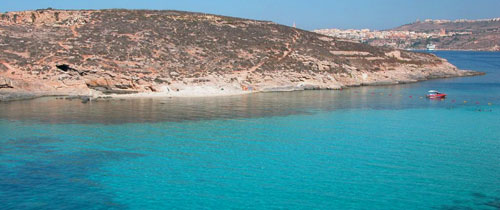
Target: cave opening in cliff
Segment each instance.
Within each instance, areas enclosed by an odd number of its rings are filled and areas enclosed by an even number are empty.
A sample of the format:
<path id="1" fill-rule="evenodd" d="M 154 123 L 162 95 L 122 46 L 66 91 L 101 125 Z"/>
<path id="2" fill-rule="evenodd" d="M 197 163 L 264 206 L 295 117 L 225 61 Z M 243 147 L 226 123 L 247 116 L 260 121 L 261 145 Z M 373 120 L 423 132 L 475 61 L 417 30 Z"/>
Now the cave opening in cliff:
<path id="1" fill-rule="evenodd" d="M 57 68 L 61 70 L 66 72 L 71 69 L 69 65 L 65 64 L 61 64 L 63 65 L 56 65 Z"/>

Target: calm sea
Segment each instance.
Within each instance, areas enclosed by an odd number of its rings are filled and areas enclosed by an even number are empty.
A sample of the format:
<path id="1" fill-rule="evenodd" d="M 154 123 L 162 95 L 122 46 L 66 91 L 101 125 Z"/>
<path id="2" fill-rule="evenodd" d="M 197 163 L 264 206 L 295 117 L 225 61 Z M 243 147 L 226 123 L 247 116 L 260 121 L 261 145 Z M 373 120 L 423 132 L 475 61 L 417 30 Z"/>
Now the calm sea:
<path id="1" fill-rule="evenodd" d="M 414 84 L 391 86 L 354 88 L 341 91 L 310 91 L 279 93 L 263 93 L 240 96 L 206 98 L 109 100 L 83 104 L 79 101 L 61 100 L 50 98 L 4 103 L 0 103 L 0 209 L 356 209 L 500 209 L 500 53 L 484 52 L 435 52 L 461 68 L 486 72 L 487 76 L 433 80 Z M 450 94 L 445 101 L 422 98 L 430 88 Z"/>

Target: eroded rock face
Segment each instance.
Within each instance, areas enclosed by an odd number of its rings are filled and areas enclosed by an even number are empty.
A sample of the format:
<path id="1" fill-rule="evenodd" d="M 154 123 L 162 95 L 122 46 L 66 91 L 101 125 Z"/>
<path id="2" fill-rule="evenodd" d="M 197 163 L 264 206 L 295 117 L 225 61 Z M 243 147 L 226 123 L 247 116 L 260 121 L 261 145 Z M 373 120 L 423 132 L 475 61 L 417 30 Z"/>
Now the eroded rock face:
<path id="1" fill-rule="evenodd" d="M 461 71 L 444 60 L 433 55 L 382 48 L 332 39 L 322 35 L 269 22 L 177 11 L 125 10 L 74 11 L 56 10 L 41 10 L 37 11 L 13 12 L 0 14 L 0 89 L 6 88 L 43 94 L 86 94 L 90 92 L 115 93 L 178 92 L 183 89 L 195 87 L 208 87 L 219 90 L 245 91 L 288 90 L 317 88 L 336 89 L 346 86 L 401 83 L 440 77 L 464 76 L 475 73 L 468 71 Z"/>

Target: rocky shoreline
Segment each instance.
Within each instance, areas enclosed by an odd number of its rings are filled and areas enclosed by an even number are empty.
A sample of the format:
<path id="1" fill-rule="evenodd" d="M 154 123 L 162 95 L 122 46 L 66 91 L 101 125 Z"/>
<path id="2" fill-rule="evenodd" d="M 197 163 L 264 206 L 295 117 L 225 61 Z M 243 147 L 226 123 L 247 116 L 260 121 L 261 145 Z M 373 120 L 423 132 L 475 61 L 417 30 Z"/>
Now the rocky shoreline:
<path id="1" fill-rule="evenodd" d="M 478 75 L 478 72 L 460 70 L 445 60 L 430 54 L 379 47 L 339 40 L 315 33 L 268 22 L 205 14 L 175 11 L 133 10 L 39 10 L 35 11 L 12 12 L 0 14 L 0 101 L 47 96 L 124 97 L 197 97 L 245 94 L 259 92 L 328 89 L 332 90 L 358 86 L 402 84 L 430 79 Z"/>
<path id="2" fill-rule="evenodd" d="M 201 86 L 189 88 L 173 92 L 151 92 L 147 93 L 107 94 L 100 92 L 96 92 L 89 94 L 70 94 L 52 93 L 48 92 L 44 93 L 17 91 L 10 91 L 0 90 L 0 102 L 4 102 L 22 100 L 26 100 L 44 97 L 57 97 L 63 99 L 75 99 L 80 100 L 84 103 L 94 100 L 104 99 L 108 99 L 153 98 L 187 97 L 213 97 L 249 94 L 261 92 L 285 92 L 294 91 L 317 90 L 338 90 L 348 88 L 354 88 L 364 86 L 380 86 L 404 84 L 413 83 L 426 80 L 473 76 L 484 75 L 484 73 L 475 71 L 465 70 L 459 70 L 461 71 L 459 75 L 434 75 L 424 78 L 416 78 L 408 80 L 388 81 L 377 81 L 362 83 L 356 83 L 345 86 L 333 87 L 328 87 L 317 85 L 306 84 L 265 87 L 261 90 L 245 90 L 235 87 L 231 90 L 222 88 L 220 87 L 229 87 L 221 85 L 216 87 L 207 87 Z"/>

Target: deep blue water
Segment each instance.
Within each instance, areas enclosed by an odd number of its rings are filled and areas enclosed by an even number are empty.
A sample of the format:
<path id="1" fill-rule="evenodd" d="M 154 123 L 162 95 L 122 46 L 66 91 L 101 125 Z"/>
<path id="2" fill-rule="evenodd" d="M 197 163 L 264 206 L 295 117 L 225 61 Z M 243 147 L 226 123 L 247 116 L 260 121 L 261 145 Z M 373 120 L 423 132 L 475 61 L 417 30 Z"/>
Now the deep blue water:
<path id="1" fill-rule="evenodd" d="M 354 88 L 341 91 L 308 91 L 285 93 L 267 93 L 226 97 L 179 99 L 145 99 L 101 101 L 85 104 L 75 101 L 46 98 L 0 104 L 0 209 L 269 209 L 500 209 L 500 61 L 500 53 L 484 52 L 435 52 L 461 68 L 487 72 L 486 76 L 434 80 L 406 85 Z M 450 95 L 445 101 L 422 99 L 428 89 L 437 89 Z"/>

